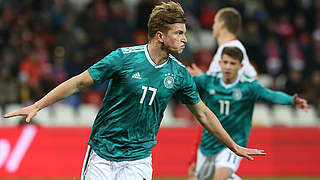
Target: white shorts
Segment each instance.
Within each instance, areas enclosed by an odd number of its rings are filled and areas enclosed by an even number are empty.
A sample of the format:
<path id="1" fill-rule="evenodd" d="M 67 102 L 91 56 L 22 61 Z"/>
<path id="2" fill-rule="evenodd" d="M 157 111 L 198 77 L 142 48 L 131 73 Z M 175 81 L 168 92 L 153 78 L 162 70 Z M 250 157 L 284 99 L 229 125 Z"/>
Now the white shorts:
<path id="1" fill-rule="evenodd" d="M 87 151 L 84 161 L 81 176 L 81 180 L 129 180 L 127 179 L 134 180 L 152 180 L 152 160 L 151 156 L 144 159 L 137 160 L 131 161 L 110 161 L 102 158 L 96 154 L 92 148 L 89 145 Z"/>
<path id="2" fill-rule="evenodd" d="M 238 156 L 228 148 L 225 148 L 217 154 L 213 156 L 205 156 L 201 153 L 200 149 L 198 149 L 196 166 L 196 174 L 197 180 L 212 180 L 216 169 L 221 167 L 225 167 L 229 169 L 232 176 L 237 176 L 233 173 L 238 169 L 241 159 L 243 158 Z"/>

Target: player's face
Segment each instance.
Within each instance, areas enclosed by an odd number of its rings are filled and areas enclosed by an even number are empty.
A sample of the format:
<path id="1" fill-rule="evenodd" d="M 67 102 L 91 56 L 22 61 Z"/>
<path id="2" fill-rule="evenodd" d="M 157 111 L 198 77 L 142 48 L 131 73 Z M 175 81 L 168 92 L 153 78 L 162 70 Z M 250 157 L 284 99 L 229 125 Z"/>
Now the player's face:
<path id="1" fill-rule="evenodd" d="M 163 34 L 163 49 L 164 47 L 167 51 L 175 53 L 182 53 L 183 49 L 185 48 L 185 44 L 187 41 L 186 32 L 186 28 L 185 24 L 181 23 L 177 23 L 169 25 L 170 28 L 168 32 Z"/>
<path id="2" fill-rule="evenodd" d="M 233 58 L 228 55 L 224 54 L 223 53 L 222 58 L 219 62 L 220 66 L 222 71 L 223 77 L 224 82 L 228 83 L 232 83 L 233 82 L 237 79 L 239 69 L 240 70 L 242 66 L 242 65 L 239 60 Z"/>

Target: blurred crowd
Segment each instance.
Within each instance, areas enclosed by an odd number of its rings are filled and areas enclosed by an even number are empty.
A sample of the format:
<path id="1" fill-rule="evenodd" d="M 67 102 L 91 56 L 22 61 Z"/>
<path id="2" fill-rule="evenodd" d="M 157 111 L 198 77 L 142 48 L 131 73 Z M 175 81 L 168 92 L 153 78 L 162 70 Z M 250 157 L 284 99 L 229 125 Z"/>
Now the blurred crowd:
<path id="1" fill-rule="evenodd" d="M 62 82 L 73 76 L 82 72 L 116 48 L 130 45 L 145 44 L 147 40 L 147 27 L 148 15 L 159 0 L 19 0 L 0 0 L 0 106 L 4 111 L 7 104 L 13 103 L 28 104 L 36 101 Z M 185 50 L 178 58 L 185 64 L 197 63 L 203 70 L 207 69 L 216 49 L 216 43 L 213 39 L 211 29 L 214 17 L 219 8 L 230 6 L 236 8 L 241 14 L 243 18 L 243 28 L 239 34 L 239 38 L 245 46 L 250 60 L 260 75 L 266 75 L 271 78 L 270 88 L 284 91 L 290 94 L 297 92 L 309 101 L 320 112 L 320 0 L 227 0 L 185 0 L 180 2 L 186 12 L 189 43 Z M 94 86 L 83 92 L 70 97 L 65 102 L 76 108 L 82 103 L 90 103 L 99 106 L 102 100 L 106 84 Z"/>

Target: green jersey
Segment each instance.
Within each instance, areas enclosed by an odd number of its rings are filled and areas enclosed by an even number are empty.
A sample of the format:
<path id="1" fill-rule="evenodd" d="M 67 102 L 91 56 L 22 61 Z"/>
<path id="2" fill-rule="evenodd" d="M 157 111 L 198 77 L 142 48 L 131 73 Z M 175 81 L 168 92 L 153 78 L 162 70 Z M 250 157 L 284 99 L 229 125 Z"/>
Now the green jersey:
<path id="1" fill-rule="evenodd" d="M 222 79 L 222 72 L 217 73 L 205 74 L 194 78 L 202 99 L 207 106 L 216 114 L 222 125 L 236 143 L 242 146 L 247 146 L 248 138 L 252 125 L 252 117 L 255 101 L 262 100 L 278 104 L 289 105 L 294 105 L 293 97 L 281 92 L 273 91 L 264 87 L 251 77 L 241 74 L 240 74 L 235 82 L 231 84 L 225 84 Z M 203 134 L 201 138 L 200 147 L 201 152 L 205 155 L 208 156 L 214 155 L 221 151 L 225 146 L 212 136 L 211 136 L 207 130 L 203 129 Z"/>
<path id="2" fill-rule="evenodd" d="M 89 68 L 88 70 L 95 82 L 101 83 L 110 78 L 110 81 L 101 106 L 94 122 L 89 140 L 89 144 L 99 156 L 112 161 L 121 161 L 142 159 L 150 156 L 152 147 L 156 144 L 156 136 L 158 132 L 164 111 L 170 99 L 175 95 L 185 104 L 195 104 L 199 102 L 200 98 L 193 80 L 186 68 L 171 55 L 165 63 L 161 64 L 155 64 L 151 58 L 147 49 L 147 45 L 142 45 L 117 49 Z"/>

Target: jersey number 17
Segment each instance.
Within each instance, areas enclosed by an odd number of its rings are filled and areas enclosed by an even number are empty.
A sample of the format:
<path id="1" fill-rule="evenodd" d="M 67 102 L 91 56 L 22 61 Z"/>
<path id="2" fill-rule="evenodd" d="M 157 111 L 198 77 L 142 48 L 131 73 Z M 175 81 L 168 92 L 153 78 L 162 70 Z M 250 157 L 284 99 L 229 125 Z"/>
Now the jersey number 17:
<path id="1" fill-rule="evenodd" d="M 152 91 L 152 95 L 148 105 L 150 105 L 148 106 L 152 105 L 154 99 L 157 92 L 157 89 L 152 87 L 142 86 L 143 92 L 142 96 L 140 100 L 140 104 L 143 104 L 144 101 L 148 90 L 151 91 Z"/>

